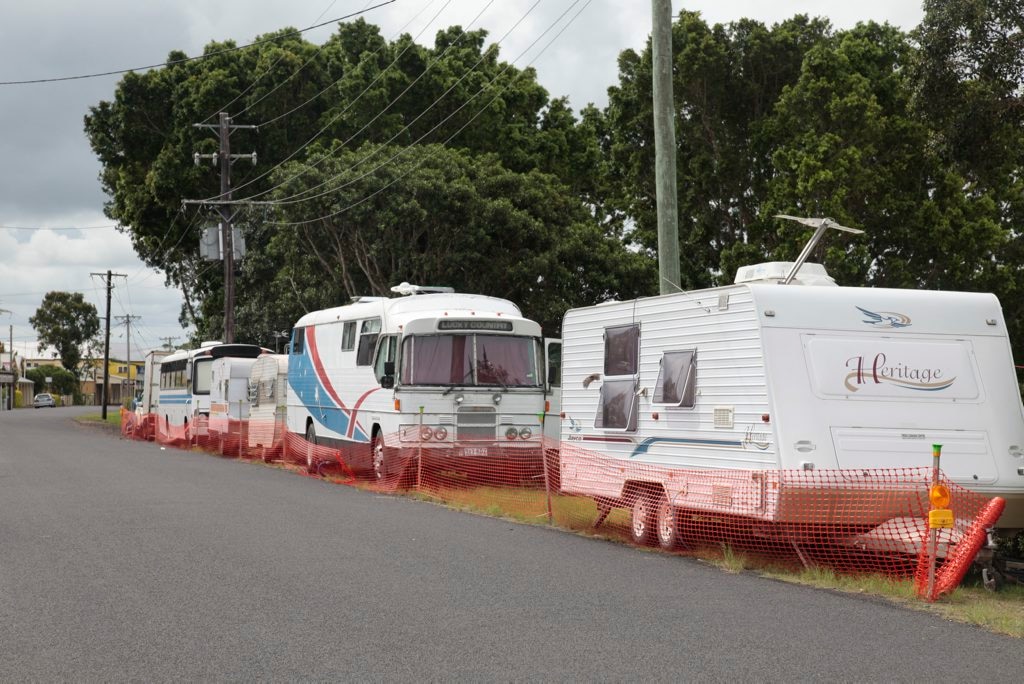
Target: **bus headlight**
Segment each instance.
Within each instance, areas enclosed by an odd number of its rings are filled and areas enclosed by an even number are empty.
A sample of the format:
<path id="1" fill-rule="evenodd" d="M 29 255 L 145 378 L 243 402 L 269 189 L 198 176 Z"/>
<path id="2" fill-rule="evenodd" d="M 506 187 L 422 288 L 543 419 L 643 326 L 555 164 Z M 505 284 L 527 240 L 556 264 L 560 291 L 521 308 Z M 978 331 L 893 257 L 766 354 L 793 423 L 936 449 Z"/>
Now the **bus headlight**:
<path id="1" fill-rule="evenodd" d="M 447 429 L 442 426 L 438 426 L 440 427 L 434 428 L 433 433 L 436 440 L 442 441 L 446 439 L 448 434 Z"/>
<path id="2" fill-rule="evenodd" d="M 527 427 L 523 427 L 519 432 L 519 437 L 525 440 L 530 438 L 533 434 L 531 428 Z"/>
<path id="3" fill-rule="evenodd" d="M 508 427 L 505 434 L 507 440 L 515 440 L 518 436 L 518 430 L 514 427 Z"/>
<path id="4" fill-rule="evenodd" d="M 434 435 L 433 430 L 428 426 L 422 426 L 420 430 L 420 436 L 421 440 L 426 441 L 430 440 Z"/>

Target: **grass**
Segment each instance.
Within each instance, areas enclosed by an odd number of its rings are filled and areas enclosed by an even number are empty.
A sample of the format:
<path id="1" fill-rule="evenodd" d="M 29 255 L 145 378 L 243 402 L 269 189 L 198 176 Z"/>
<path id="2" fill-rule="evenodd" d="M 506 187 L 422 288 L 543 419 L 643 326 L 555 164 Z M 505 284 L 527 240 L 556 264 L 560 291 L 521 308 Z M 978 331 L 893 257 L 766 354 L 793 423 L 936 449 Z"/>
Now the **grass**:
<path id="1" fill-rule="evenodd" d="M 120 411 L 116 409 L 108 409 L 106 421 L 103 420 L 101 412 L 93 414 L 85 414 L 75 418 L 75 421 L 84 424 L 111 426 L 116 427 L 120 430 L 121 420 Z"/>

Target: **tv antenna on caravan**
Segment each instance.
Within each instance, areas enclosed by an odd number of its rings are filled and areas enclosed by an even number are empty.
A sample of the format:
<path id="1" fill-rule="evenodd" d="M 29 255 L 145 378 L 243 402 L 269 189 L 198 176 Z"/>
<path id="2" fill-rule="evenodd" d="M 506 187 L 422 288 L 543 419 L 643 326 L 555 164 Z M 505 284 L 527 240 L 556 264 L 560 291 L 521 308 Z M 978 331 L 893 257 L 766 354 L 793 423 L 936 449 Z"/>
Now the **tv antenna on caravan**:
<path id="1" fill-rule="evenodd" d="M 785 285 L 791 282 L 827 229 L 833 229 L 856 234 L 864 234 L 863 230 L 843 226 L 828 218 L 805 218 L 779 214 L 774 217 L 792 221 L 815 228 L 815 231 L 805 246 L 781 284 Z"/>

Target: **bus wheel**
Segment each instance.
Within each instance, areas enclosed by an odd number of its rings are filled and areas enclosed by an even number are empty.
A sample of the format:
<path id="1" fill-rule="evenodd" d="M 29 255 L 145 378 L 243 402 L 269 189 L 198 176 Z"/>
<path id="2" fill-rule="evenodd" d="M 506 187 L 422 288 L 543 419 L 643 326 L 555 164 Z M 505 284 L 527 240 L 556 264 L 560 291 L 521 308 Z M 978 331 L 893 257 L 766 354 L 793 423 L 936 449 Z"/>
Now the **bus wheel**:
<path id="1" fill-rule="evenodd" d="M 384 435 L 379 432 L 373 436 L 373 445 L 370 457 L 373 463 L 373 478 L 379 482 L 383 482 L 385 477 L 388 475 L 387 464 L 384 460 Z"/>
<path id="2" fill-rule="evenodd" d="M 647 492 L 636 492 L 631 508 L 631 524 L 630 528 L 632 541 L 637 544 L 647 546 L 651 545 L 655 538 L 655 503 L 652 495 Z"/>
<path id="3" fill-rule="evenodd" d="M 306 468 L 308 473 L 313 474 L 317 474 L 317 462 L 312 449 L 317 445 L 315 430 L 314 426 L 311 421 L 307 427 L 305 437 L 307 442 L 306 453 Z"/>
<path id="4" fill-rule="evenodd" d="M 661 547 L 666 550 L 671 550 L 676 548 L 680 543 L 678 520 L 675 509 L 665 497 L 661 497 L 657 505 L 656 516 L 655 520 L 658 542 Z"/>

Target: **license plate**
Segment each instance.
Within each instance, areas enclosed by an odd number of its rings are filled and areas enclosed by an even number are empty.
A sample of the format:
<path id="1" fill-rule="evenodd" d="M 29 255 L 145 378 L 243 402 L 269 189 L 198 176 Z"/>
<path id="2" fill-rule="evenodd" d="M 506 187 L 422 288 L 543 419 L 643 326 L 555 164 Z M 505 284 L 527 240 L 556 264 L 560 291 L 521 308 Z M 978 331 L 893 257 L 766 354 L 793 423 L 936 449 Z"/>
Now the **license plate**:
<path id="1" fill-rule="evenodd" d="M 485 447 L 463 447 L 461 450 L 462 456 L 467 457 L 486 457 L 488 454 L 488 449 Z"/>

